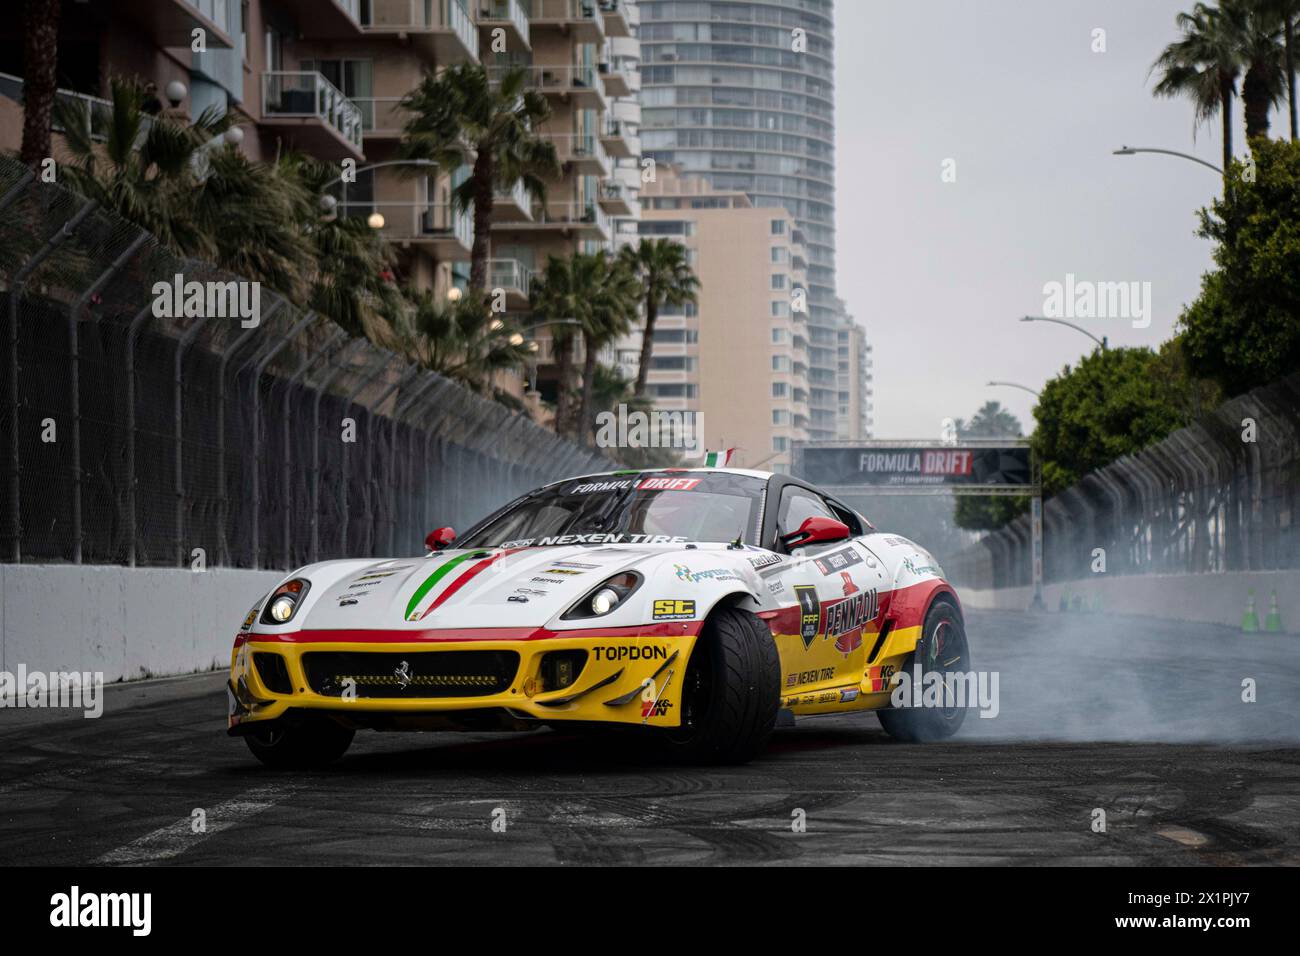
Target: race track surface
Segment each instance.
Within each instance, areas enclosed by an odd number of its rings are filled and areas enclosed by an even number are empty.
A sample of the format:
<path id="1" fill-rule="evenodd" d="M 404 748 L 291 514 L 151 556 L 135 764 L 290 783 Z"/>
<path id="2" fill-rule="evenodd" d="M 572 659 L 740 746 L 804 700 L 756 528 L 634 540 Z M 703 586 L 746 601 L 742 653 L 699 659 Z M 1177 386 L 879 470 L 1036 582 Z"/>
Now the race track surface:
<path id="1" fill-rule="evenodd" d="M 110 687 L 103 718 L 90 720 L 30 711 L 0 710 L 0 864 L 291 864 L 938 864 L 1300 864 L 1300 637 L 1240 634 L 1226 629 L 1100 616 L 971 613 L 969 627 L 976 668 L 998 671 L 1000 715 L 990 720 L 971 716 L 958 739 L 935 746 L 890 741 L 873 716 L 808 719 L 778 732 L 767 755 L 748 766 L 716 769 L 648 766 L 583 739 L 551 731 L 505 735 L 359 735 L 348 755 L 331 771 L 288 775 L 265 770 L 224 729 L 224 674 Z M 1242 681 L 1254 681 L 1256 703 L 1242 701 Z M 1106 813 L 1106 833 L 1093 832 L 1096 809 Z M 204 833 L 190 825 L 197 809 L 207 818 Z M 807 830 L 791 828 L 800 810 Z"/>

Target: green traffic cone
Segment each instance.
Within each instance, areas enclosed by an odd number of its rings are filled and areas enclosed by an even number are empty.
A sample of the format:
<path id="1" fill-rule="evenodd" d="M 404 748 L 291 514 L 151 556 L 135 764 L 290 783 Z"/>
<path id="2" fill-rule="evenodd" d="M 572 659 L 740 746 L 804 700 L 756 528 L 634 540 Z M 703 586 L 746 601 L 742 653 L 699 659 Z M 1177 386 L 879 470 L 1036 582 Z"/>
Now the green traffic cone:
<path id="1" fill-rule="evenodd" d="M 1255 590 L 1252 588 L 1248 590 L 1248 600 L 1245 612 L 1243 616 L 1241 628 L 1242 632 L 1251 633 L 1258 632 L 1260 628 L 1256 611 L 1255 598 Z"/>
<path id="2" fill-rule="evenodd" d="M 1274 589 L 1271 593 L 1270 605 L 1265 624 L 1265 631 L 1272 633 L 1281 633 L 1283 630 L 1277 598 L 1276 592 Z"/>

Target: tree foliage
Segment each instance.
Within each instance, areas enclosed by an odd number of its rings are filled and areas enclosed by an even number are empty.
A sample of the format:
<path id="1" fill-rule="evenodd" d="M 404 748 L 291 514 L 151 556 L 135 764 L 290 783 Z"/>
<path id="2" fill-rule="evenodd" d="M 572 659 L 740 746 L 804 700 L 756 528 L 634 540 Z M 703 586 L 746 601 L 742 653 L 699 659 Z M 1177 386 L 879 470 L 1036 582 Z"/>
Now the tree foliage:
<path id="1" fill-rule="evenodd" d="M 1243 181 L 1246 166 L 1235 165 L 1233 185 L 1211 209 L 1201 211 L 1201 235 L 1216 242 L 1214 257 L 1217 268 L 1203 277 L 1200 296 L 1183 312 L 1180 322 L 1191 372 L 1215 380 L 1231 397 L 1300 369 L 1300 144 L 1259 140 L 1255 154 L 1255 182 Z"/>
<path id="2" fill-rule="evenodd" d="M 955 499 L 954 523 L 964 530 L 997 530 L 1028 509 L 1028 498 L 1024 496 L 960 496 Z M 958 440 L 977 438 L 1023 438 L 1023 428 L 1018 418 L 996 401 L 987 401 L 968 422 L 962 419 L 956 421 Z"/>

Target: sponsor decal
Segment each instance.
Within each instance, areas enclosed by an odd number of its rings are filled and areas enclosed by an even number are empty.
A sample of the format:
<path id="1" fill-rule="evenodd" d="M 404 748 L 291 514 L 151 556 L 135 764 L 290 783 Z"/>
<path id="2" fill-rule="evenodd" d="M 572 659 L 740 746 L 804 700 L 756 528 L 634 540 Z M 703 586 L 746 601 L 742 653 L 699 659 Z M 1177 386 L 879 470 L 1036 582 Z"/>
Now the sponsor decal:
<path id="1" fill-rule="evenodd" d="M 810 648 L 820 629 L 820 620 L 821 606 L 815 586 L 807 585 L 795 585 L 794 590 L 801 609 L 800 620 L 800 634 L 806 650 Z"/>
<path id="2" fill-rule="evenodd" d="M 357 599 L 353 598 L 340 598 L 338 604 L 339 608 L 356 605 L 359 603 Z"/>
<path id="3" fill-rule="evenodd" d="M 859 691 L 856 687 L 849 689 L 845 689 L 840 692 L 840 702 L 851 702 L 856 700 L 859 695 Z"/>
<path id="4" fill-rule="evenodd" d="M 867 676 L 871 683 L 871 692 L 875 693 L 890 690 L 890 684 L 896 672 L 896 667 L 892 665 L 883 665 L 867 668 Z"/>
<path id="5" fill-rule="evenodd" d="M 516 589 L 515 593 L 520 595 L 535 596 L 545 596 L 550 593 L 545 590 L 524 587 Z"/>
<path id="6" fill-rule="evenodd" d="M 923 564 L 919 565 L 913 562 L 911 558 L 905 558 L 902 563 L 904 567 L 913 574 L 919 576 L 933 575 L 936 576 L 942 576 L 942 570 L 937 565 L 929 564 Z"/>
<path id="7" fill-rule="evenodd" d="M 541 573 L 549 575 L 572 576 L 582 575 L 585 571 L 570 568 L 557 566 L 543 569 Z"/>
<path id="8" fill-rule="evenodd" d="M 649 645 L 621 645 L 619 646 L 597 646 L 593 648 L 595 660 L 611 662 L 617 661 L 666 660 L 668 656 L 668 650 L 665 646 Z"/>
<path id="9" fill-rule="evenodd" d="M 845 571 L 841 572 L 843 583 L 843 593 L 847 596 L 857 593 L 860 590 L 853 580 L 849 572 Z"/>
<path id="10" fill-rule="evenodd" d="M 247 615 L 240 629 L 243 632 L 250 631 L 256 620 L 260 607 L 254 607 Z"/>
<path id="11" fill-rule="evenodd" d="M 622 491 L 634 487 L 635 483 L 631 478 L 622 480 L 594 482 L 578 485 L 569 491 L 569 495 L 583 495 L 614 491 Z"/>
<path id="12" fill-rule="evenodd" d="M 696 602 L 692 600 L 668 599 L 660 599 L 653 602 L 653 619 L 657 621 L 670 620 L 683 620 L 694 619 L 696 615 Z"/>
<path id="13" fill-rule="evenodd" d="M 785 589 L 785 583 L 781 580 L 777 579 L 770 582 L 768 586 L 770 593 L 775 594 L 783 593 Z"/>
<path id="14" fill-rule="evenodd" d="M 531 582 L 536 583 L 541 583 L 562 585 L 566 582 L 561 578 L 551 577 L 535 576 L 530 579 Z"/>
<path id="15" fill-rule="evenodd" d="M 657 545 L 680 544 L 688 542 L 688 538 L 680 536 L 613 533 L 607 534 L 577 534 L 530 539 L 522 539 L 506 543 L 500 547 L 507 550 L 516 550 L 529 547 L 558 546 L 593 544 L 607 545 L 614 544 L 642 544 Z"/>
<path id="16" fill-rule="evenodd" d="M 737 581 L 742 580 L 731 569 L 711 569 L 697 572 L 684 565 L 674 564 L 676 577 L 680 580 L 697 583 L 703 580 L 730 581 Z"/>
<path id="17" fill-rule="evenodd" d="M 747 558 L 750 564 L 757 572 L 776 565 L 782 564 L 784 560 L 783 556 L 768 552 L 759 554 L 751 555 Z"/>
<path id="18" fill-rule="evenodd" d="M 642 704 L 642 717 L 645 718 L 666 716 L 672 705 L 670 701 L 662 700 L 645 702 Z"/>
<path id="19" fill-rule="evenodd" d="M 669 491 L 691 491 L 696 489 L 703 479 L 646 478 L 637 485 L 638 490 Z"/>
<path id="20" fill-rule="evenodd" d="M 527 596 L 515 594 L 509 596 L 507 599 L 508 602 L 517 603 L 528 603 L 530 599 Z"/>
<path id="21" fill-rule="evenodd" d="M 395 571 L 387 571 L 383 572 L 377 572 L 364 575 L 356 579 L 357 583 L 378 580 L 392 576 L 398 572 Z"/>
<path id="22" fill-rule="evenodd" d="M 835 638 L 837 650 L 846 657 L 862 644 L 862 631 L 865 625 L 876 618 L 879 612 L 877 589 L 870 589 L 828 605 L 825 611 L 825 639 Z"/>
<path id="23" fill-rule="evenodd" d="M 558 561 L 553 563 L 554 568 L 564 568 L 582 571 L 601 569 L 602 565 L 589 563 L 585 563 L 574 561 Z"/>
<path id="24" fill-rule="evenodd" d="M 849 547 L 814 559 L 814 563 L 822 574 L 826 576 L 842 571 L 852 566 L 864 562 L 861 555 L 856 549 Z"/>
<path id="25" fill-rule="evenodd" d="M 833 679 L 837 668 L 831 667 L 788 674 L 785 682 L 787 687 L 820 682 Z"/>

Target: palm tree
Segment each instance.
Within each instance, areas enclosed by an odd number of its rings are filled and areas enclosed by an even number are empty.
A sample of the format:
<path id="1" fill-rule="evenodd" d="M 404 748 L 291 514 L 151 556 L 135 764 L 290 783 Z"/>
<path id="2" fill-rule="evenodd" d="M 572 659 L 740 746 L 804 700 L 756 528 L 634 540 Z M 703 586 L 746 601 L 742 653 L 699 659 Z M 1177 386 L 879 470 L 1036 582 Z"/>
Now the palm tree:
<path id="1" fill-rule="evenodd" d="M 1280 99 L 1285 85 L 1281 18 L 1277 16 L 1272 0 L 1222 0 L 1221 10 L 1231 21 L 1240 64 L 1245 71 L 1242 89 L 1247 141 L 1268 136 L 1270 125 L 1270 111 Z"/>
<path id="2" fill-rule="evenodd" d="M 534 279 L 530 291 L 530 308 L 540 325 L 566 319 L 581 324 L 580 314 L 588 307 L 582 296 L 590 284 L 585 272 L 589 263 L 577 256 L 564 257 L 550 256 L 543 272 Z M 571 423 L 573 391 L 573 354 L 577 336 L 574 324 L 550 324 L 552 349 L 556 364 L 558 384 L 555 427 L 558 434 L 566 434 Z"/>
<path id="3" fill-rule="evenodd" d="M 1233 154 L 1232 109 L 1240 67 L 1238 36 L 1233 24 L 1220 9 L 1198 2 L 1192 11 L 1178 14 L 1176 23 L 1183 35 L 1180 39 L 1168 45 L 1152 66 L 1152 72 L 1161 74 L 1153 90 L 1154 95 L 1162 97 L 1187 97 L 1193 101 L 1197 126 L 1212 119 L 1217 113 L 1221 120 L 1223 143 L 1223 166 L 1225 173 L 1231 166 Z"/>
<path id="4" fill-rule="evenodd" d="M 628 264 L 620 258 L 611 259 L 603 251 L 582 258 L 592 260 L 580 269 L 580 275 L 590 278 L 592 284 L 583 295 L 589 305 L 578 317 L 583 323 L 581 330 L 584 342 L 584 360 L 581 398 L 578 417 L 580 435 L 585 439 L 592 433 L 594 422 L 593 398 L 599 352 L 629 332 L 633 326 L 640 304 L 641 286 Z"/>
<path id="5" fill-rule="evenodd" d="M 463 63 L 423 77 L 419 85 L 402 99 L 401 106 L 413 114 L 405 125 L 401 153 L 404 158 L 430 160 L 447 169 L 465 164 L 472 153 L 472 175 L 453 190 L 453 201 L 459 210 L 473 209 L 474 231 L 469 288 L 480 299 L 486 296 L 490 234 L 496 191 L 514 189 L 520 182 L 530 195 L 544 201 L 546 180 L 558 178 L 561 170 L 554 144 L 533 132 L 551 113 L 544 95 L 526 88 L 527 71 L 523 68 L 508 69 L 495 84 L 484 66 Z"/>
<path id="6" fill-rule="evenodd" d="M 1023 429 L 1019 419 L 997 401 L 987 401 L 968 422 L 959 419 L 955 422 L 958 439 L 975 438 L 1013 438 L 1023 436 Z"/>
<path id="7" fill-rule="evenodd" d="M 491 395 L 494 374 L 499 371 L 522 367 L 529 355 L 523 336 L 517 329 L 493 315 L 482 301 L 468 296 L 453 304 L 438 300 L 431 291 L 409 289 L 406 294 L 412 306 L 407 339 L 408 350 L 415 360 L 429 369 L 461 382 L 474 391 Z"/>
<path id="8" fill-rule="evenodd" d="M 1293 47 L 1298 17 L 1300 17 L 1300 0 L 1259 0 L 1262 7 L 1263 15 L 1281 30 L 1283 53 L 1283 70 L 1289 108 L 1290 134 L 1292 141 L 1296 141 L 1300 136 L 1297 125 L 1297 106 L 1296 67 Z"/>
<path id="9" fill-rule="evenodd" d="M 57 90 L 58 24 L 61 0 L 26 0 L 24 11 L 24 73 L 23 94 L 24 116 L 20 158 L 28 166 L 34 168 L 51 154 L 51 121 Z"/>
<path id="10" fill-rule="evenodd" d="M 620 254 L 627 266 L 643 285 L 645 320 L 639 367 L 635 385 L 635 394 L 643 397 L 646 393 L 647 377 L 651 365 L 654 333 L 659 311 L 664 305 L 683 306 L 696 303 L 699 281 L 689 265 L 686 248 L 681 244 L 668 239 L 651 239 L 643 238 L 636 247 L 625 246 Z"/>

